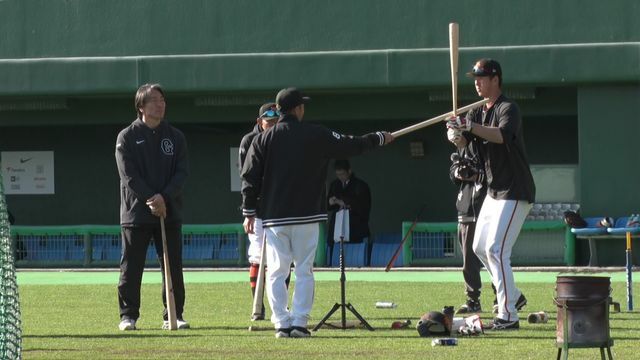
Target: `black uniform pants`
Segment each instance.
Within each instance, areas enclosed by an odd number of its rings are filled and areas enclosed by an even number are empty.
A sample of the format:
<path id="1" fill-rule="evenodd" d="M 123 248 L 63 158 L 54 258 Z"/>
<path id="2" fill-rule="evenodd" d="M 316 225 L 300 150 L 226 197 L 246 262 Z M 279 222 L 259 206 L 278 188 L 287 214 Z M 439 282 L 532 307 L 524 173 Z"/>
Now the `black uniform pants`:
<path id="1" fill-rule="evenodd" d="M 162 241 L 160 225 L 154 226 L 122 227 L 122 253 L 120 265 L 120 277 L 118 287 L 118 295 L 121 318 L 126 317 L 137 320 L 140 314 L 140 294 L 142 277 L 145 264 L 147 250 L 150 242 L 153 238 L 161 269 L 162 279 L 162 300 L 164 305 L 163 318 L 167 321 L 166 295 L 164 288 L 164 270 Z M 165 227 L 172 282 L 175 300 L 177 318 L 182 319 L 185 300 L 185 293 L 182 266 L 182 246 L 181 225 L 168 225 Z"/>
<path id="2" fill-rule="evenodd" d="M 482 264 L 473 250 L 473 243 L 476 224 L 475 222 L 466 222 L 464 223 L 458 222 L 458 238 L 462 250 L 463 260 L 463 275 L 465 283 L 466 292 L 468 299 L 478 300 L 480 296 L 480 290 L 482 285 L 480 273 L 482 266 Z"/>

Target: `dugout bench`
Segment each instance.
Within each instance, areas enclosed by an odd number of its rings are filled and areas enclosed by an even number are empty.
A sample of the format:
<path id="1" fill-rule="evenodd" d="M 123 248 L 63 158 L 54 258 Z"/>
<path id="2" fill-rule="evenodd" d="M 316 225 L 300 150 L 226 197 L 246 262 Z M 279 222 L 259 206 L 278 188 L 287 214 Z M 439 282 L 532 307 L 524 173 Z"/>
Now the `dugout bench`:
<path id="1" fill-rule="evenodd" d="M 612 263 L 607 265 L 623 266 L 625 262 L 625 258 L 624 254 L 626 249 L 625 242 L 627 232 L 631 233 L 632 237 L 640 234 L 640 227 L 626 227 L 629 217 L 623 217 L 616 219 L 614 226 L 609 228 L 600 226 L 599 224 L 603 217 L 589 217 L 584 219 L 588 225 L 584 228 L 575 228 L 570 230 L 576 240 L 584 240 L 588 241 L 589 251 L 589 261 L 588 266 L 592 267 L 603 266 L 601 260 L 598 255 L 598 245 L 605 245 L 610 249 L 610 253 L 619 254 Z M 638 265 L 638 256 L 634 253 L 633 263 Z M 634 242 L 637 248 L 638 239 L 636 238 Z"/>

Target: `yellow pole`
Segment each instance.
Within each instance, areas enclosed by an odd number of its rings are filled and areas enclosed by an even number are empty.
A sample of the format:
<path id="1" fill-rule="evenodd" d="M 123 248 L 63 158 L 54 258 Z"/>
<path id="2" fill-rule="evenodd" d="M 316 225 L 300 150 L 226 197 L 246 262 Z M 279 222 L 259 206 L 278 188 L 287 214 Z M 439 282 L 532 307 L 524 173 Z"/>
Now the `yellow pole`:
<path id="1" fill-rule="evenodd" d="M 626 232 L 626 250 L 631 250 L 631 234 L 630 232 Z"/>

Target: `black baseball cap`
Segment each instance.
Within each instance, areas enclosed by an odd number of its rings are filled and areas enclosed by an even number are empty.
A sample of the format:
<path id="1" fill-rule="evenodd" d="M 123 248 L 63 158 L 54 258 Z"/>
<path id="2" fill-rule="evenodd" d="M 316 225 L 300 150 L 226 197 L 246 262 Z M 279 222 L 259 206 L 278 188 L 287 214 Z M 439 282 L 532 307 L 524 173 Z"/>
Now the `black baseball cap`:
<path id="1" fill-rule="evenodd" d="M 486 76 L 498 76 L 502 79 L 502 72 L 500 64 L 495 60 L 488 58 L 484 58 L 477 61 L 474 66 L 472 70 L 465 75 L 470 77 L 479 76 L 481 77 Z"/>
<path id="2" fill-rule="evenodd" d="M 270 102 L 262 105 L 259 110 L 258 117 L 263 118 L 261 117 L 268 118 L 278 118 L 279 114 L 276 109 L 276 104 L 272 102 Z M 268 112 L 269 110 L 273 110 L 273 116 L 271 116 Z"/>
<path id="3" fill-rule="evenodd" d="M 287 111 L 292 109 L 299 105 L 308 103 L 311 99 L 303 95 L 298 89 L 294 87 L 289 87 L 291 88 L 286 88 L 279 91 L 276 97 L 276 102 L 282 112 Z"/>

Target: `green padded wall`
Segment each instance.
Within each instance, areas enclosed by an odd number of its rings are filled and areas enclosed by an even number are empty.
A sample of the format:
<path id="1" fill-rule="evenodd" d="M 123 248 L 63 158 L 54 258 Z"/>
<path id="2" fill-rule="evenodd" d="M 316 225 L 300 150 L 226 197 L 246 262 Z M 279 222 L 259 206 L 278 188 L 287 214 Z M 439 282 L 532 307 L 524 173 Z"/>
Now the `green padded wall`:
<path id="1" fill-rule="evenodd" d="M 586 86 L 578 89 L 579 131 L 581 198 L 585 216 L 610 216 L 615 217 L 628 216 L 632 213 L 640 213 L 640 193 L 637 188 L 637 180 L 640 176 L 640 151 L 637 147 L 640 130 L 640 121 L 635 104 L 640 100 L 640 86 L 615 87 L 611 86 Z"/>

